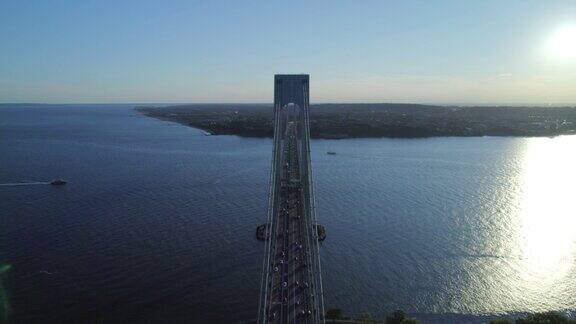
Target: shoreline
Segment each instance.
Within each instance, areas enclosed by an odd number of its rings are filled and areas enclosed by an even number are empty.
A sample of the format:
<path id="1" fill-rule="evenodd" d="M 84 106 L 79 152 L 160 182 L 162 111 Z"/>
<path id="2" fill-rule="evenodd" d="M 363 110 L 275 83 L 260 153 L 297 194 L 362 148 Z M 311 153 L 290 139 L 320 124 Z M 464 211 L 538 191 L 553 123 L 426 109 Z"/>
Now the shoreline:
<path id="1" fill-rule="evenodd" d="M 438 137 L 482 137 L 486 136 L 519 137 L 551 137 L 576 134 L 576 107 L 553 108 L 547 107 L 456 107 L 406 104 L 320 104 L 311 106 L 310 126 L 312 139 L 394 138 L 414 139 Z M 272 105 L 254 104 L 234 104 L 210 105 L 197 104 L 195 105 L 163 106 L 139 106 L 134 109 L 146 116 L 199 129 L 211 135 L 232 135 L 257 138 L 273 138 L 272 116 Z"/>

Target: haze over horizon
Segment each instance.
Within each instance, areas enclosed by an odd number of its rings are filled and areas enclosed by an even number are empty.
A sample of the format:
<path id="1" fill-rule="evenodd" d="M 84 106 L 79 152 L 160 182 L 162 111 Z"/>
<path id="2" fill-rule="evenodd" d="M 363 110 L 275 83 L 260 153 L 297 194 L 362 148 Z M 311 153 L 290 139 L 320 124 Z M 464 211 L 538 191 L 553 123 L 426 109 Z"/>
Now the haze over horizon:
<path id="1" fill-rule="evenodd" d="M 452 104 L 576 104 L 576 1 L 501 1 L 493 0 L 478 2 L 438 1 L 404 1 L 399 3 L 327 1 L 251 2 L 217 1 L 131 1 L 120 3 L 109 1 L 37 1 L 25 2 L 8 0 L 0 5 L 0 103 L 36 102 L 56 103 L 268 103 L 272 101 L 272 79 L 274 73 L 305 73 L 311 75 L 312 102 L 398 102 Z"/>

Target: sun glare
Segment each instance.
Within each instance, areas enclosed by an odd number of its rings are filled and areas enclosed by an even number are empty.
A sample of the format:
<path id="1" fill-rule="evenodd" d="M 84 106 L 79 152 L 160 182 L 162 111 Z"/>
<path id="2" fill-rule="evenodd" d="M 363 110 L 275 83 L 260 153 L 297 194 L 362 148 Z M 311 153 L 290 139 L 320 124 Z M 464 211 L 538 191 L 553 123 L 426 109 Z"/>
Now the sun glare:
<path id="1" fill-rule="evenodd" d="M 549 57 L 556 60 L 576 60 L 576 23 L 572 24 L 566 25 L 558 29 L 551 35 L 546 44 L 546 51 Z"/>
<path id="2" fill-rule="evenodd" d="M 576 144 L 576 138 L 568 136 L 553 139 L 543 138 L 530 139 L 526 152 L 522 183 L 522 199 L 520 215 L 521 226 L 520 244 L 526 271 L 522 275 L 527 276 L 528 280 L 541 285 L 560 282 L 568 273 L 573 265 L 572 260 L 576 254 L 576 234 L 574 230 L 576 226 L 576 219 L 573 213 L 574 207 L 573 202 L 574 184 L 576 180 L 576 175 L 571 171 L 576 162 L 576 153 L 568 149 Z"/>

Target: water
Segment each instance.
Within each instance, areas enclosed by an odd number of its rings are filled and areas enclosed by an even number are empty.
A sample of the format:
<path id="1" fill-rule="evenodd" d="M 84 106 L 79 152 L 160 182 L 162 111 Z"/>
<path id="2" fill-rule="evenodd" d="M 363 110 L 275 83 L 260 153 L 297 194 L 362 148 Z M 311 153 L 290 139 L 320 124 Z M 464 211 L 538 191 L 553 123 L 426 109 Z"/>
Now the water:
<path id="1" fill-rule="evenodd" d="M 226 136 L 204 136 L 202 131 L 138 115 L 130 105 L 70 105 L 16 107 L 0 106 L 0 261 L 13 265 L 5 279 L 15 323 L 135 322 L 239 322 L 253 320 L 257 311 L 263 244 L 255 240 L 255 226 L 265 221 L 271 140 Z M 399 307 L 427 322 L 456 321 L 480 322 L 493 315 L 551 310 L 576 311 L 576 218 L 574 198 L 576 136 L 553 138 L 472 138 L 316 140 L 312 142 L 313 169 L 319 221 L 326 226 L 328 236 L 321 248 L 326 308 L 338 307 L 353 315 L 366 311 L 379 318 Z M 13 184 L 46 182 L 62 177 L 69 182 L 64 186 Z"/>
<path id="2" fill-rule="evenodd" d="M 17 183 L 0 183 L 0 186 L 21 186 L 38 185 L 48 185 L 52 183 L 50 182 L 21 182 Z"/>

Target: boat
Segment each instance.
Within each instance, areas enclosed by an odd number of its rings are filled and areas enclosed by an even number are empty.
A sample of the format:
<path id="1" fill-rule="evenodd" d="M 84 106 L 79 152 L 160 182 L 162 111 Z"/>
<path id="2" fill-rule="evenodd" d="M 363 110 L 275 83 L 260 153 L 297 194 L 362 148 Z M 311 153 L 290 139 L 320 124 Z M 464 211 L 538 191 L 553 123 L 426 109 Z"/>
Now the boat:
<path id="1" fill-rule="evenodd" d="M 50 182 L 51 185 L 63 185 L 67 183 L 68 182 L 62 179 L 56 179 Z"/>
<path id="2" fill-rule="evenodd" d="M 336 155 L 336 152 L 330 151 L 328 151 L 327 154 L 330 155 Z"/>

